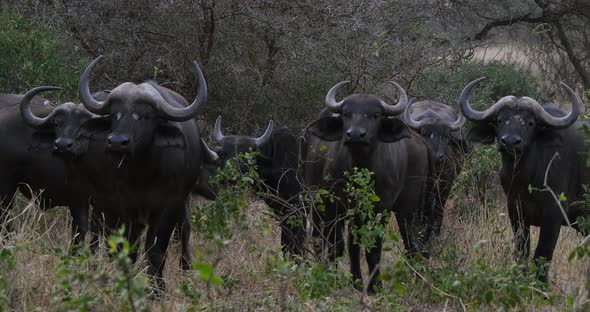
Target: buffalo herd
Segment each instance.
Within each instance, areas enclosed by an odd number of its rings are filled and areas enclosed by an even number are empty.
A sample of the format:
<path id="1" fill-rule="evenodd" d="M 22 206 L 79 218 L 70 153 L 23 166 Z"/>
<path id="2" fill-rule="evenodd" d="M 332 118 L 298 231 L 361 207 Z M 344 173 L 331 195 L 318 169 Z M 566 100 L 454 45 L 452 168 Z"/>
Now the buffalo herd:
<path id="1" fill-rule="evenodd" d="M 534 255 L 540 280 L 547 281 L 549 267 L 562 225 L 570 225 L 582 233 L 583 229 L 575 220 L 589 217 L 582 206 L 571 204 L 584 199 L 584 186 L 590 182 L 585 132 L 579 129 L 590 125 L 587 121 L 579 119 L 582 102 L 571 88 L 562 83 L 572 103 L 570 112 L 541 104 L 529 97 L 506 96 L 484 111 L 473 110 L 468 99 L 471 91 L 483 78 L 468 83 L 459 97 L 460 112 L 446 104 L 430 100 L 411 102 L 402 86 L 392 82 L 398 94 L 397 103 L 389 103 L 380 96 L 369 94 L 353 94 L 337 99 L 349 82 L 343 81 L 333 86 L 326 95 L 324 108 L 312 122 L 302 129 L 274 127 L 271 119 L 266 129 L 253 136 L 223 135 L 219 116 L 213 129 L 214 147 L 210 148 L 203 139 L 195 118 L 207 99 L 207 84 L 199 65 L 195 63 L 198 90 L 196 99 L 190 103 L 181 95 L 150 80 L 137 84 L 128 81 L 108 91 L 90 92 L 90 80 L 93 69 L 102 60 L 100 56 L 90 64 L 80 78 L 79 89 L 81 104 L 69 102 L 56 105 L 37 95 L 60 88 L 45 86 L 33 88 L 24 95 L 0 94 L 0 191 L 2 226 L 10 231 L 10 207 L 17 190 L 30 198 L 39 193 L 40 207 L 68 206 L 72 217 L 73 245 L 84 246 L 86 234 L 91 234 L 90 249 L 97 249 L 98 233 L 108 235 L 123 225 L 125 238 L 136 248 L 144 229 L 146 256 L 156 291 L 164 288 L 162 273 L 171 236 L 176 229 L 181 242 L 181 268 L 190 269 L 191 257 L 189 243 L 191 231 L 189 198 L 192 192 L 214 200 L 219 186 L 209 186 L 209 179 L 231 159 L 249 151 L 255 151 L 256 170 L 261 182 L 256 190 L 280 222 L 282 251 L 300 261 L 306 252 L 306 233 L 310 233 L 315 254 L 325 252 L 329 262 L 343 255 L 346 242 L 354 285 L 372 292 L 379 288 L 379 271 L 383 238 L 379 236 L 371 246 L 362 249 L 352 232 L 366 221 L 359 211 L 350 211 L 345 174 L 359 168 L 371 171 L 376 199 L 374 210 L 378 222 L 387 223 L 390 213 L 395 215 L 408 257 L 429 256 L 429 245 L 440 232 L 447 198 L 468 154 L 468 142 L 497 144 L 502 161 L 500 181 L 506 195 L 517 257 L 529 257 L 531 224 L 540 227 L 539 240 Z M 303 192 L 327 188 L 340 200 L 326 200 L 321 209 L 305 203 Z M 360 251 L 364 251 L 370 274 L 365 289 L 361 272 Z M 472 123 L 469 131 L 463 132 L 466 119 Z M 137 247 L 130 255 L 132 261 L 137 260 Z"/>

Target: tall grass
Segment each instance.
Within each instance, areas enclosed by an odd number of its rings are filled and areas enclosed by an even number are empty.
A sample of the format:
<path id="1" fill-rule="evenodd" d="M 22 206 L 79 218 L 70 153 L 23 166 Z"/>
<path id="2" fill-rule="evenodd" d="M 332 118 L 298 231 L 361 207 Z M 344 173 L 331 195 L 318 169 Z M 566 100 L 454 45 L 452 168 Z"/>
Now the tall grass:
<path id="1" fill-rule="evenodd" d="M 197 256 L 196 262 L 211 264 L 215 274 L 223 280 L 219 286 L 204 282 L 197 270 L 182 272 L 179 268 L 179 243 L 171 244 L 164 274 L 168 286 L 162 300 L 152 300 L 145 295 L 147 307 L 155 310 L 178 311 L 207 309 L 260 310 L 410 310 L 414 311 L 471 310 L 498 310 L 507 302 L 526 310 L 568 310 L 583 283 L 588 264 L 582 261 L 568 261 L 569 254 L 581 240 L 581 236 L 571 229 L 563 228 L 552 265 L 550 287 L 546 290 L 526 275 L 526 270 L 514 269 L 515 264 L 512 257 L 512 235 L 502 198 L 499 205 L 473 217 L 463 218 L 458 207 L 465 196 L 455 196 L 448 204 L 437 250 L 430 259 L 424 262 L 406 261 L 401 243 L 388 241 L 383 258 L 385 288 L 379 295 L 368 297 L 352 289 L 347 278 L 348 266 L 345 259 L 333 268 L 311 263 L 297 265 L 280 257 L 278 224 L 269 216 L 268 209 L 261 201 L 251 201 L 244 212 L 244 226 L 234 228 L 231 239 L 223 242 L 223 247 L 211 252 L 204 252 L 211 247 L 209 239 L 193 239 L 191 245 Z M 45 310 L 72 310 L 84 296 L 92 296 L 91 304 L 86 306 L 87 311 L 132 310 L 114 281 L 121 269 L 103 247 L 98 254 L 68 255 L 69 233 L 69 217 L 66 209 L 40 211 L 33 202 L 19 198 L 13 214 L 15 229 L 13 233 L 5 233 L 6 239 L 1 242 L 0 262 L 5 308 L 16 311 Z M 133 276 L 141 282 L 147 264 L 143 258 L 135 266 Z M 192 200 L 195 208 L 204 204 L 202 200 Z M 533 246 L 539 230 L 532 229 Z M 395 231 L 396 226 L 393 220 L 389 226 Z"/>

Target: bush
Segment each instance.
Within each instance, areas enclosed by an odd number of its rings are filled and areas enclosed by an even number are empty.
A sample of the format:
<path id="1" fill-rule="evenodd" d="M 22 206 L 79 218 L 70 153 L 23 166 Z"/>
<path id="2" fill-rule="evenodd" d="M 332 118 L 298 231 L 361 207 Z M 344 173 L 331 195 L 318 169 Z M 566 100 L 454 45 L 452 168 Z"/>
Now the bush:
<path id="1" fill-rule="evenodd" d="M 7 93 L 23 93 L 36 86 L 46 85 L 61 86 L 63 90 L 55 94 L 56 99 L 71 100 L 77 97 L 77 88 L 81 70 L 67 65 L 60 45 L 55 34 L 9 11 L 0 11 L 0 69 L 0 92 Z"/>
<path id="2" fill-rule="evenodd" d="M 506 95 L 527 96 L 534 98 L 540 101 L 545 99 L 538 82 L 529 71 L 519 69 L 514 65 L 495 62 L 486 63 L 478 62 L 468 62 L 457 65 L 445 63 L 441 66 L 435 67 L 423 73 L 416 86 L 414 93 L 416 98 L 425 98 L 437 100 L 450 104 L 456 103 L 465 85 L 471 81 L 481 77 L 488 77 L 484 80 L 473 90 L 471 97 L 474 107 L 481 109 L 489 106 Z"/>

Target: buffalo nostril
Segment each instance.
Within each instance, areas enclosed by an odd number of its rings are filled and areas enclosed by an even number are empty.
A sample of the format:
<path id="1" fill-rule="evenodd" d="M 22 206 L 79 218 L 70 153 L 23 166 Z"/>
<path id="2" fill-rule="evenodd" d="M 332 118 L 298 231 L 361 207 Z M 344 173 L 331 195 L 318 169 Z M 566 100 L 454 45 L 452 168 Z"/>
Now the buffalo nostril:
<path id="1" fill-rule="evenodd" d="M 352 131 L 350 130 L 349 129 L 346 133 L 346 134 L 348 137 L 352 137 Z"/>
<path id="2" fill-rule="evenodd" d="M 360 135 L 361 138 L 365 137 L 367 133 L 366 132 L 365 130 L 361 130 Z"/>
<path id="3" fill-rule="evenodd" d="M 121 147 L 125 147 L 129 145 L 130 141 L 129 137 L 125 135 L 113 134 L 115 135 L 109 135 L 108 137 L 108 141 L 109 145 L 114 147 L 118 146 Z"/>
<path id="4" fill-rule="evenodd" d="M 501 142 L 505 145 L 515 145 L 521 143 L 521 138 L 520 136 L 510 135 L 506 135 L 501 137 Z"/>
<path id="5" fill-rule="evenodd" d="M 61 138 L 59 138 L 54 141 L 54 148 L 57 150 L 61 150 L 70 149 L 73 145 L 73 140 L 69 139 Z"/>
<path id="6" fill-rule="evenodd" d="M 444 157 L 444 154 L 442 153 L 437 153 L 436 156 L 437 159 L 440 160 Z"/>

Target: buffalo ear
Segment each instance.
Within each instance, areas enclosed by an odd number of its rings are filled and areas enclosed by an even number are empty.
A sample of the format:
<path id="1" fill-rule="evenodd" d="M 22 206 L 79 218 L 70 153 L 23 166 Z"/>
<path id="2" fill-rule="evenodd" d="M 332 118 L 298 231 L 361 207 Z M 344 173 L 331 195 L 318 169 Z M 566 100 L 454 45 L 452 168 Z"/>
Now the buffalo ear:
<path id="1" fill-rule="evenodd" d="M 83 123 L 78 132 L 78 138 L 82 139 L 93 140 L 106 140 L 106 137 L 110 131 L 111 127 L 111 117 L 97 117 L 89 120 Z"/>
<path id="2" fill-rule="evenodd" d="M 470 129 L 468 135 L 468 140 L 472 142 L 476 142 L 487 145 L 495 143 L 495 137 L 496 135 L 494 129 L 490 125 L 486 124 L 482 124 L 476 123 L 473 128 Z"/>
<path id="3" fill-rule="evenodd" d="M 337 117 L 330 116 L 328 117 L 323 117 L 317 120 L 310 125 L 306 130 L 310 134 L 323 140 L 332 142 L 341 140 L 343 131 L 343 122 L 341 118 Z"/>
<path id="4" fill-rule="evenodd" d="M 396 142 L 403 139 L 411 137 L 411 132 L 409 128 L 405 124 L 402 120 L 395 118 L 388 118 L 380 120 L 379 138 L 381 141 L 390 143 L 392 142 Z"/>
<path id="5" fill-rule="evenodd" d="M 54 131 L 49 129 L 47 130 L 41 130 L 33 132 L 31 139 L 31 143 L 28 149 L 29 151 L 36 152 L 53 149 L 55 138 L 56 140 L 56 135 Z"/>
<path id="6" fill-rule="evenodd" d="M 163 148 L 168 147 L 179 148 L 183 149 L 186 145 L 185 138 L 181 130 L 177 126 L 167 123 L 163 123 L 165 124 L 160 124 L 156 130 L 154 140 L 154 145 Z"/>

